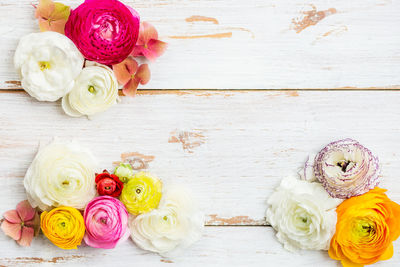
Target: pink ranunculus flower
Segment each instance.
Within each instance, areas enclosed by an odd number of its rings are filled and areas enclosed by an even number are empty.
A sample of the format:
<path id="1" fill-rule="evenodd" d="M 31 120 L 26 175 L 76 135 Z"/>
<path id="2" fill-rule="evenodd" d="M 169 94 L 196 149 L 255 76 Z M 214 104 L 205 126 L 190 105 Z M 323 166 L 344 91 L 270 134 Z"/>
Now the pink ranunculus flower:
<path id="1" fill-rule="evenodd" d="M 124 241 L 129 237 L 130 233 L 128 226 L 128 213 L 124 205 L 119 200 L 109 196 L 99 196 L 90 201 L 86 207 L 84 213 L 84 218 L 86 230 L 84 238 L 86 244 L 92 247 L 110 249 L 115 247 L 120 242 Z"/>
<path id="2" fill-rule="evenodd" d="M 138 39 L 140 22 L 138 13 L 117 0 L 85 0 L 85 2 L 72 11 L 65 27 L 65 33 L 76 45 L 86 59 L 107 65 L 113 65 L 122 62 L 132 51 Z"/>

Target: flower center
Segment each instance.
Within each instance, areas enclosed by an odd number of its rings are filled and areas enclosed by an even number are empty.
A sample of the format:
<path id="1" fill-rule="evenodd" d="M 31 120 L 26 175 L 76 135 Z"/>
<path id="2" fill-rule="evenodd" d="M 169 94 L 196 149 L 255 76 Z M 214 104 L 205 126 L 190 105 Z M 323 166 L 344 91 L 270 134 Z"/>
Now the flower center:
<path id="1" fill-rule="evenodd" d="M 91 85 L 91 86 L 88 87 L 88 91 L 93 94 L 96 93 L 95 87 Z"/>
<path id="2" fill-rule="evenodd" d="M 144 46 L 145 49 L 148 49 L 148 45 L 146 43 Z"/>
<path id="3" fill-rule="evenodd" d="M 110 190 L 111 188 L 111 186 L 107 186 L 106 185 L 105 190 Z"/>
<path id="4" fill-rule="evenodd" d="M 63 227 L 67 226 L 66 225 L 65 222 L 62 222 L 61 225 Z"/>
<path id="5" fill-rule="evenodd" d="M 337 161 L 337 166 L 341 167 L 342 172 L 346 172 L 347 170 L 348 165 L 352 162 L 348 160 L 343 160 L 338 162 Z"/>
<path id="6" fill-rule="evenodd" d="M 141 193 L 141 189 L 139 188 L 137 188 L 136 191 L 137 194 L 140 194 Z"/>
<path id="7" fill-rule="evenodd" d="M 42 61 L 38 62 L 41 72 L 42 71 L 43 71 L 47 69 L 50 69 L 51 65 L 50 67 L 50 62 L 45 61 Z"/>
<path id="8" fill-rule="evenodd" d="M 69 181 L 68 180 L 64 180 L 62 183 L 63 186 L 68 186 L 69 185 Z"/>
<path id="9" fill-rule="evenodd" d="M 168 219 L 167 215 L 166 217 L 165 215 L 163 218 L 164 221 L 167 221 Z"/>

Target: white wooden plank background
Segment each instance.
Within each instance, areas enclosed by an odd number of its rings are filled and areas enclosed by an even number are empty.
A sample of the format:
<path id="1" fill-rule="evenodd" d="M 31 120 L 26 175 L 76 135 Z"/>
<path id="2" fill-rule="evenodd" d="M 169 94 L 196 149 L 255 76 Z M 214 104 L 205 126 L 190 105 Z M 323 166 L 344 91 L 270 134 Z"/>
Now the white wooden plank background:
<path id="1" fill-rule="evenodd" d="M 193 189 L 207 218 L 205 236 L 202 240 L 177 258 L 167 259 L 136 249 L 131 241 L 114 250 L 99 250 L 84 248 L 74 251 L 63 251 L 56 248 L 43 237 L 37 238 L 31 248 L 21 250 L 7 237 L 0 235 L 0 262 L 6 266 L 43 264 L 72 266 L 87 264 L 122 265 L 127 262 L 143 263 L 152 266 L 163 265 L 172 261 L 177 266 L 219 266 L 223 265 L 244 266 L 262 266 L 269 265 L 300 266 L 317 262 L 322 266 L 338 266 L 323 252 L 303 252 L 303 256 L 287 253 L 275 239 L 271 228 L 262 225 L 266 206 L 265 201 L 281 178 L 297 170 L 303 163 L 310 152 L 315 152 L 332 140 L 348 137 L 355 138 L 375 152 L 381 160 L 385 179 L 381 187 L 390 188 L 389 197 L 400 203 L 399 165 L 400 157 L 400 108 L 400 94 L 395 91 L 193 91 L 142 91 L 137 98 L 123 98 L 120 104 L 91 120 L 84 118 L 68 118 L 63 114 L 59 103 L 41 103 L 18 91 L 0 93 L 1 105 L 0 112 L 0 179 L 2 186 L 0 197 L 0 211 L 5 212 L 25 197 L 22 183 L 24 174 L 36 151 L 39 141 L 46 142 L 54 136 L 77 139 L 91 149 L 97 156 L 103 168 L 112 168 L 113 162 L 120 161 L 122 153 L 130 153 L 132 159 L 148 161 L 147 169 L 167 182 L 178 182 L 186 184 Z M 400 262 L 398 248 L 393 259 L 378 266 L 397 266 Z M 242 225 L 242 227 L 218 227 L 214 225 Z"/>
<path id="2" fill-rule="evenodd" d="M 2 187 L 0 198 L 0 213 L 12 208 L 26 196 L 22 184 L 24 174 L 37 150 L 39 142 L 47 142 L 54 136 L 77 139 L 96 153 L 102 168 L 110 168 L 123 159 L 133 161 L 137 167 L 151 171 L 167 182 L 185 183 L 193 189 L 206 216 L 205 237 L 181 255 L 173 258 L 165 258 L 139 250 L 130 240 L 113 250 L 102 250 L 85 247 L 75 251 L 59 250 L 43 237 L 36 238 L 31 248 L 20 248 L 6 236 L 0 234 L 0 266 L 99 266 L 124 266 L 128 263 L 150 266 L 224 266 L 303 266 L 311 264 L 323 266 L 340 266 L 323 252 L 304 252 L 298 255 L 286 252 L 276 240 L 273 231 L 264 221 L 265 201 L 281 178 L 296 171 L 303 163 L 310 152 L 315 152 L 332 140 L 348 137 L 356 139 L 374 151 L 380 158 L 385 179 L 382 186 L 390 189 L 389 196 L 400 204 L 400 185 L 397 181 L 400 174 L 400 95 L 398 91 L 374 91 L 378 89 L 400 89 L 400 0 L 312 0 L 129 0 L 123 1 L 138 10 L 143 20 L 152 22 L 159 30 L 161 39 L 169 43 L 168 52 L 151 65 L 152 79 L 144 88 L 161 90 L 141 91 L 136 99 L 122 98 L 122 103 L 91 120 L 71 118 L 64 115 L 59 103 L 40 103 L 24 94 L 12 65 L 13 55 L 20 36 L 38 30 L 30 0 L 0 0 L 0 151 L 0 180 Z M 400 262 L 400 241 L 396 241 L 394 258 L 375 266 L 398 266 Z M 375 89 L 361 91 L 302 91 L 309 89 Z M 301 89 L 297 91 L 250 91 L 233 89 Z M 61 1 L 75 7 L 81 0 Z"/>
<path id="3" fill-rule="evenodd" d="M 400 15 L 400 0 L 394 0 L 295 0 L 127 0 L 123 1 L 138 10 L 144 20 L 149 21 L 157 27 L 163 40 L 167 41 L 170 45 L 167 53 L 151 66 L 153 77 L 146 89 L 224 89 L 341 88 L 400 88 Z M 12 59 L 17 43 L 21 36 L 38 30 L 30 0 L 0 0 L 0 51 L 0 88 L 7 89 L 19 88 L 18 78 L 12 67 Z M 61 1 L 70 3 L 74 7 L 83 1 Z M 311 25 L 299 32 L 299 25 Z M 303 14 L 313 9 L 317 10 L 312 14 Z"/>

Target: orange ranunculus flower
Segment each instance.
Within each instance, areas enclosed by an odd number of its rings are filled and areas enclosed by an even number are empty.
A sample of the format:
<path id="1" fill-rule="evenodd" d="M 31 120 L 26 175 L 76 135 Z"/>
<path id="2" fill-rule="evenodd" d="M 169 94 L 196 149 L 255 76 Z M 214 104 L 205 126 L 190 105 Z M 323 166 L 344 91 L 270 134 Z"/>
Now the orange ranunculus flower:
<path id="1" fill-rule="evenodd" d="M 380 260 L 386 260 L 391 258 L 393 254 L 393 247 L 392 242 L 400 236 L 400 205 L 390 200 L 384 192 L 387 190 L 376 187 L 365 194 L 348 199 L 343 202 L 337 208 L 337 219 L 336 232 L 331 241 L 329 252 L 330 257 L 336 260 L 340 260 L 344 267 L 360 267 L 374 263 Z"/>

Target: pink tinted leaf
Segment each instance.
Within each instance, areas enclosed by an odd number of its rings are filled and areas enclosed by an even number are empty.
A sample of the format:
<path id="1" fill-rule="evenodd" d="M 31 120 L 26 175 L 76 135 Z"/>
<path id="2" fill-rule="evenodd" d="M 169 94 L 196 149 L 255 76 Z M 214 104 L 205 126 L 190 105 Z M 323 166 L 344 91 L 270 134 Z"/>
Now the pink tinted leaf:
<path id="1" fill-rule="evenodd" d="M 5 220 L 6 220 L 11 223 L 18 224 L 20 224 L 22 221 L 16 210 L 10 210 L 6 212 L 5 212 L 3 216 L 4 216 Z"/>
<path id="2" fill-rule="evenodd" d="M 148 43 L 151 39 L 158 39 L 158 33 L 154 26 L 151 24 L 147 22 L 142 22 L 139 29 L 139 34 L 138 45 L 144 45 Z"/>
<path id="3" fill-rule="evenodd" d="M 142 64 L 139 68 L 135 76 L 135 80 L 136 78 L 140 83 L 140 84 L 144 85 L 148 83 L 151 77 L 151 73 L 149 68 L 148 65 L 149 64 Z"/>
<path id="4" fill-rule="evenodd" d="M 4 233 L 9 236 L 13 239 L 15 240 L 19 240 L 21 236 L 21 224 L 17 224 L 11 223 L 5 220 L 4 220 L 1 225 L 1 228 Z"/>
<path id="5" fill-rule="evenodd" d="M 124 85 L 128 83 L 132 76 L 136 72 L 138 68 L 138 64 L 135 60 L 130 57 L 129 57 L 122 62 L 113 66 L 113 70 L 115 75 L 117 79 L 120 84 Z"/>
<path id="6" fill-rule="evenodd" d="M 31 243 L 33 239 L 34 235 L 34 229 L 29 227 L 25 227 L 25 225 L 22 229 L 22 231 L 21 238 L 18 240 L 17 241 L 18 244 L 22 246 L 30 246 Z"/>
<path id="7" fill-rule="evenodd" d="M 124 95 L 132 97 L 134 97 L 136 96 L 137 88 L 139 84 L 139 80 L 137 79 L 131 79 L 124 87 L 122 91 L 123 91 Z"/>
<path id="8" fill-rule="evenodd" d="M 18 203 L 18 204 L 16 209 L 22 221 L 28 221 L 33 219 L 35 215 L 36 211 L 34 208 L 33 209 L 27 199 Z"/>

